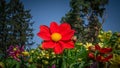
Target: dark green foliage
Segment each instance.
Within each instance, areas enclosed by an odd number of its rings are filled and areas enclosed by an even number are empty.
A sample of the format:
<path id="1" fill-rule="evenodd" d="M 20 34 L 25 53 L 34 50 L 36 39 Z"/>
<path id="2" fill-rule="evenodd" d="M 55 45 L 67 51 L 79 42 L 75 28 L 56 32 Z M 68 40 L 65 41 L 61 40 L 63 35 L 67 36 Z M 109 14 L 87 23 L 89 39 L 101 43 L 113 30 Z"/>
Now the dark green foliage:
<path id="1" fill-rule="evenodd" d="M 69 12 L 65 15 L 66 16 L 62 18 L 61 23 L 64 22 L 69 22 L 67 23 L 71 24 L 72 28 L 76 30 L 76 34 L 78 38 L 78 41 L 84 42 L 86 41 L 91 42 L 95 42 L 93 43 L 97 42 L 96 38 L 100 29 L 101 29 L 102 25 L 104 21 L 104 19 L 105 7 L 104 7 L 108 2 L 108 0 L 71 0 L 70 2 L 70 6 L 71 8 Z M 102 23 L 101 21 L 100 23 L 100 19 L 103 19 Z"/>
<path id="2" fill-rule="evenodd" d="M 0 50 L 3 52 L 5 52 L 8 47 L 8 46 L 13 45 L 20 45 L 18 46 L 26 45 L 24 46 L 28 45 L 32 45 L 33 44 L 32 40 L 33 36 L 32 30 L 33 32 L 32 24 L 33 26 L 33 22 L 30 21 L 32 17 L 30 13 L 29 14 L 30 10 L 26 10 L 24 9 L 24 5 L 18 0 L 11 0 L 8 2 L 7 2 L 4 0 L 0 0 Z"/>

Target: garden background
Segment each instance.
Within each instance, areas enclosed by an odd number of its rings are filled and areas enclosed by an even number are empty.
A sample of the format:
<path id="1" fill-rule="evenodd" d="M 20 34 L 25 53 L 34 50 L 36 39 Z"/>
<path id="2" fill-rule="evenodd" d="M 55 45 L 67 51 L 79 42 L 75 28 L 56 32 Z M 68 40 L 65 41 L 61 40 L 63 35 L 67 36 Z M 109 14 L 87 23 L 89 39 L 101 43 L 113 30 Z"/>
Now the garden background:
<path id="1" fill-rule="evenodd" d="M 0 68 L 22 68 L 20 67 L 29 68 L 104 68 L 119 68 L 120 64 L 120 35 L 120 31 L 119 27 L 120 25 L 119 20 L 120 16 L 119 1 L 107 0 L 50 0 L 52 1 L 44 0 L 34 0 L 36 1 L 28 0 L 1 0 L 0 3 L 0 57 Z"/>
<path id="2" fill-rule="evenodd" d="M 35 29 L 33 33 L 35 34 L 34 39 L 36 42 L 36 44 L 40 44 L 38 43 L 42 41 L 37 37 L 36 33 L 39 31 L 38 27 L 39 29 L 39 25 L 37 24 L 41 24 L 50 25 L 48 24 L 52 21 L 55 21 L 59 23 L 62 17 L 65 16 L 65 15 L 70 9 L 69 1 L 71 0 L 54 0 L 50 1 L 46 0 L 38 0 L 34 1 L 30 0 L 31 1 L 25 0 L 21 0 L 23 3 L 26 9 L 31 9 L 31 13 L 33 17 L 32 20 L 35 21 L 34 25 L 32 26 L 36 28 L 33 29 Z M 109 2 L 106 6 L 106 11 L 107 15 L 104 25 L 103 23 L 103 28 L 105 31 L 112 30 L 113 32 L 117 31 L 120 32 L 119 26 L 120 26 L 119 20 L 120 16 L 119 11 L 120 13 L 120 9 L 119 5 L 120 1 L 118 0 L 116 0 L 112 1 L 114 0 L 109 0 Z M 37 45 L 33 46 L 33 47 L 37 47 L 35 46 Z"/>

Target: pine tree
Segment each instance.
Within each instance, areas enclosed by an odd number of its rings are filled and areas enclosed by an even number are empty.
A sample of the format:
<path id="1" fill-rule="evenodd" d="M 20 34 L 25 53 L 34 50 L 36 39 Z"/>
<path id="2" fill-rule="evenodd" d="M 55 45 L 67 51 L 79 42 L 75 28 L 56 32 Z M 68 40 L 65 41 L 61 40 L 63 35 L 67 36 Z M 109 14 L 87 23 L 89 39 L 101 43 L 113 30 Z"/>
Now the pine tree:
<path id="1" fill-rule="evenodd" d="M 5 28 L 6 20 L 6 16 L 5 11 L 6 13 L 5 9 L 6 11 L 6 2 L 4 0 L 0 0 L 0 51 L 1 53 L 4 49 L 5 48 L 6 50 L 5 46 L 2 45 L 6 44 L 2 42 L 6 42 L 4 37 L 5 37 L 7 33 L 6 34 Z"/>
<path id="2" fill-rule="evenodd" d="M 2 50 L 2 52 L 5 52 L 10 45 L 15 45 L 13 46 L 17 45 L 22 46 L 31 45 L 35 43 L 32 41 L 33 35 L 32 30 L 33 32 L 32 24 L 33 26 L 33 22 L 31 21 L 32 17 L 30 13 L 30 10 L 26 10 L 24 9 L 24 5 L 18 0 L 10 0 L 7 4 L 5 0 L 0 0 L 0 10 L 1 8 L 0 17 L 0 28 L 1 26 L 0 31 L 0 50 Z"/>
<path id="3" fill-rule="evenodd" d="M 97 37 L 98 33 L 102 26 L 102 23 L 104 22 L 100 22 L 100 18 L 101 20 L 104 16 L 105 10 L 105 5 L 108 4 L 108 0 L 71 0 L 70 2 L 70 6 L 71 8 L 69 12 L 64 16 L 66 17 L 62 17 L 61 22 L 61 23 L 64 22 L 69 22 L 67 23 L 71 24 L 72 28 L 76 30 L 75 36 L 76 35 L 78 37 L 78 41 L 83 42 L 87 41 L 90 42 L 97 42 Z"/>

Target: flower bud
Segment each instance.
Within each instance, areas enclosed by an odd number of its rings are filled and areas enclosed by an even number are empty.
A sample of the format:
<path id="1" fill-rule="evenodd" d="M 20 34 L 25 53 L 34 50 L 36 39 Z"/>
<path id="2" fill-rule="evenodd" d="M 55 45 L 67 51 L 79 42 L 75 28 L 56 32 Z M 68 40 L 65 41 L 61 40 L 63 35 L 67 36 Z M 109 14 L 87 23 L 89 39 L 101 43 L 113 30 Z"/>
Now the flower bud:
<path id="1" fill-rule="evenodd" d="M 91 52 L 87 55 L 91 58 L 94 58 L 94 54 Z"/>
<path id="2" fill-rule="evenodd" d="M 49 62 L 46 60 L 42 60 L 43 63 L 47 65 Z"/>
<path id="3" fill-rule="evenodd" d="M 48 60 L 49 58 L 49 54 L 46 54 L 45 56 Z"/>
<path id="4" fill-rule="evenodd" d="M 117 33 L 117 36 L 120 37 L 120 33 Z"/>
<path id="5" fill-rule="evenodd" d="M 82 59 L 80 58 L 78 58 L 78 62 L 81 62 Z"/>
<path id="6" fill-rule="evenodd" d="M 29 56 L 29 52 L 25 51 L 21 53 L 23 54 L 21 55 L 25 56 Z"/>
<path id="7" fill-rule="evenodd" d="M 38 48 L 41 50 L 45 49 L 44 48 L 43 49 L 41 44 Z"/>
<path id="8" fill-rule="evenodd" d="M 98 39 L 99 37 L 101 40 L 102 36 L 103 35 L 98 35 Z"/>
<path id="9" fill-rule="evenodd" d="M 40 56 L 37 56 L 37 59 L 40 59 Z"/>
<path id="10" fill-rule="evenodd" d="M 94 51 L 95 51 L 95 46 L 91 46 L 90 45 L 89 50 Z"/>
<path id="11" fill-rule="evenodd" d="M 31 50 L 31 53 L 34 53 L 34 50 Z"/>
<path id="12" fill-rule="evenodd" d="M 50 54 L 55 55 L 55 53 L 53 52 Z"/>
<path id="13" fill-rule="evenodd" d="M 34 62 L 33 61 L 32 57 L 27 61 L 30 63 Z"/>
<path id="14" fill-rule="evenodd" d="M 77 40 L 77 36 L 73 36 L 72 39 L 74 41 L 76 41 Z"/>
<path id="15" fill-rule="evenodd" d="M 120 45 L 118 45 L 118 49 L 120 49 Z"/>

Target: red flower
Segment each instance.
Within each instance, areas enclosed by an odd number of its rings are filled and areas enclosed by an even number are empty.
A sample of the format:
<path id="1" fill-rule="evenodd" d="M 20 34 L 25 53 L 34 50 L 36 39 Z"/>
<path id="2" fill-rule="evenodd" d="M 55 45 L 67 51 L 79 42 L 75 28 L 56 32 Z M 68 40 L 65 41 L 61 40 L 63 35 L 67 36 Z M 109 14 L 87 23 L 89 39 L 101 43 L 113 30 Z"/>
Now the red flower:
<path id="1" fill-rule="evenodd" d="M 55 22 L 51 22 L 50 25 L 50 27 L 43 25 L 40 26 L 40 33 L 39 31 L 37 35 L 43 39 L 44 41 L 42 44 L 42 48 L 46 49 L 50 49 L 49 48 L 53 49 L 56 54 L 58 54 L 62 53 L 65 48 L 70 49 L 70 48 L 74 48 L 74 43 L 71 39 L 73 36 L 75 31 L 71 29 L 70 25 L 67 23 L 63 23 L 59 25 Z"/>
<path id="2" fill-rule="evenodd" d="M 96 58 L 96 60 L 102 62 L 107 62 L 114 56 L 111 54 L 105 57 L 100 55 L 99 54 Z"/>
<path id="3" fill-rule="evenodd" d="M 109 55 L 102 60 L 103 62 L 107 62 L 114 56 L 111 54 Z"/>
<path id="4" fill-rule="evenodd" d="M 112 48 L 102 48 L 98 45 L 95 45 L 95 50 L 98 50 L 99 52 L 104 54 L 112 52 Z"/>
<path id="5" fill-rule="evenodd" d="M 112 48 L 102 48 L 98 45 L 95 45 L 95 50 L 97 50 L 99 54 L 96 56 L 95 60 L 102 62 L 107 62 L 113 57 L 112 54 L 109 54 L 112 52 Z"/>

